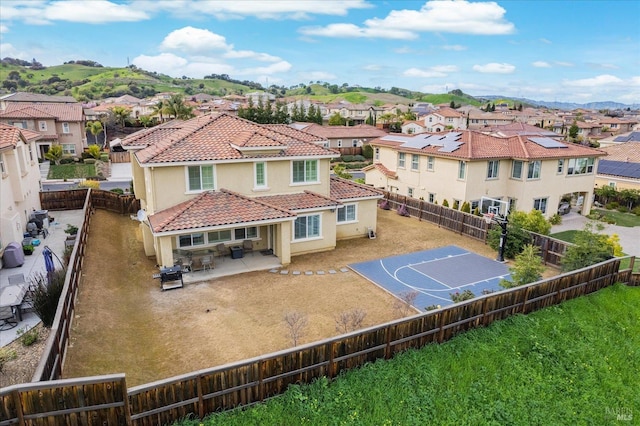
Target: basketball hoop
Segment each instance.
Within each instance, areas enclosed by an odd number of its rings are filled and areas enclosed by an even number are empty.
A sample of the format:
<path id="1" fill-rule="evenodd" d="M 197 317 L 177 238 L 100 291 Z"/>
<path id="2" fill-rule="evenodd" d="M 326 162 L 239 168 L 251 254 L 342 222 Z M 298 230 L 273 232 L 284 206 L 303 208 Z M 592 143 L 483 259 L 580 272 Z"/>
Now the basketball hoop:
<path id="1" fill-rule="evenodd" d="M 483 214 L 485 220 L 487 224 L 491 224 L 494 219 L 495 215 L 494 213 L 487 213 Z"/>

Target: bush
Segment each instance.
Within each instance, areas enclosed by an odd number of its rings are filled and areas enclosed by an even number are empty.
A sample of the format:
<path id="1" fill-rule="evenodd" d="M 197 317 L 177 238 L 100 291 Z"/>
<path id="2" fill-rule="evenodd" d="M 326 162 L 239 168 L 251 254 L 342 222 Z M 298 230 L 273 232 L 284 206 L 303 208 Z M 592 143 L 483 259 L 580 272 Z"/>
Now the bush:
<path id="1" fill-rule="evenodd" d="M 58 302 L 63 290 L 66 274 L 65 270 L 60 269 L 54 271 L 51 275 L 51 282 L 48 282 L 48 276 L 42 273 L 34 273 L 30 279 L 33 289 L 33 300 L 34 310 L 36 314 L 41 320 L 45 327 L 50 328 L 53 324 L 57 310 Z"/>
<path id="2" fill-rule="evenodd" d="M 557 213 L 556 212 L 549 220 L 549 222 L 553 225 L 558 225 L 562 223 L 562 216 Z"/>
<path id="3" fill-rule="evenodd" d="M 75 162 L 74 157 L 70 156 L 66 156 L 60 159 L 60 164 L 72 164 Z"/>
<path id="4" fill-rule="evenodd" d="M 17 334 L 23 346 L 30 346 L 35 343 L 38 339 L 38 332 L 35 327 L 28 331 L 25 326 L 25 328 L 18 330 Z"/>
<path id="5" fill-rule="evenodd" d="M 631 212 L 636 215 L 639 216 L 640 216 L 640 206 L 638 206 L 634 208 Z"/>
<path id="6" fill-rule="evenodd" d="M 344 162 L 351 162 L 355 161 L 353 155 L 345 155 L 341 157 L 341 161 Z"/>
<path id="7" fill-rule="evenodd" d="M 471 213 L 470 205 L 469 202 L 465 201 L 462 205 L 461 209 L 459 210 L 462 211 L 460 212 Z"/>
<path id="8" fill-rule="evenodd" d="M 109 154 L 105 153 L 104 153 L 102 154 L 101 154 L 99 159 L 104 162 L 108 162 L 110 158 L 109 159 Z"/>
<path id="9" fill-rule="evenodd" d="M 622 213 L 626 213 L 630 210 L 625 206 L 620 206 L 616 209 L 620 212 Z"/>
<path id="10" fill-rule="evenodd" d="M 116 193 L 123 196 L 124 192 L 121 188 L 114 188 L 109 191 L 112 192 Z"/>
<path id="11" fill-rule="evenodd" d="M 444 207 L 449 207 L 449 203 L 448 203 L 447 199 L 444 199 L 442 205 Z"/>
<path id="12" fill-rule="evenodd" d="M 75 235 L 79 232 L 78 231 L 79 228 L 70 224 L 67 224 L 67 226 L 64 231 L 66 233 L 70 235 Z"/>
<path id="13" fill-rule="evenodd" d="M 522 251 L 526 245 L 531 243 L 531 235 L 517 223 L 508 222 L 507 231 L 507 236 L 505 244 L 504 256 L 507 258 L 512 259 Z M 492 249 L 497 251 L 499 250 L 500 240 L 502 230 L 500 226 L 493 226 L 490 230 L 487 239 L 487 243 Z"/>
<path id="14" fill-rule="evenodd" d="M 96 159 L 92 158 L 86 158 L 85 160 L 84 158 L 84 163 L 87 164 L 94 164 L 96 163 Z"/>
<path id="15" fill-rule="evenodd" d="M 461 293 L 457 291 L 454 293 L 450 293 L 450 298 L 451 296 L 452 301 L 456 303 L 475 298 L 476 297 L 474 293 L 470 290 L 465 290 L 461 292 Z"/>
<path id="16" fill-rule="evenodd" d="M 619 207 L 619 203 L 614 201 L 615 202 L 610 202 L 605 205 L 605 208 L 608 210 L 613 210 L 618 208 Z"/>
<path id="17" fill-rule="evenodd" d="M 372 159 L 373 157 L 373 148 L 368 144 L 364 144 L 362 148 L 362 152 L 363 156 L 367 159 Z"/>
<path id="18" fill-rule="evenodd" d="M 362 155 L 354 155 L 353 157 L 353 161 L 360 162 L 365 162 L 366 160 L 366 158 Z"/>
<path id="19" fill-rule="evenodd" d="M 11 350 L 5 347 L 1 348 L 0 349 L 0 375 L 3 371 L 4 365 L 9 361 L 16 359 L 17 359 L 17 354 L 15 350 Z"/>

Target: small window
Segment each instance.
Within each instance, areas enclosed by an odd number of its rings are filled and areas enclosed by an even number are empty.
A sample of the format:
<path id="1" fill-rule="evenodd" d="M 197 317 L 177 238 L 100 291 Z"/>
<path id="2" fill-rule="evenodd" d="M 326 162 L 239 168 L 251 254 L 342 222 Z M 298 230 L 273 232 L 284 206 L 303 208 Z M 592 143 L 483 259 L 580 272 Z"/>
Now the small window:
<path id="1" fill-rule="evenodd" d="M 459 168 L 458 175 L 458 179 L 464 180 L 466 176 L 466 162 L 464 161 L 459 161 Z"/>
<path id="2" fill-rule="evenodd" d="M 255 227 L 238 228 L 234 229 L 234 239 L 237 240 L 242 240 L 254 238 L 257 238 L 257 227 L 253 226 Z"/>
<path id="3" fill-rule="evenodd" d="M 499 160 L 490 160 L 492 161 L 488 161 L 487 178 L 488 179 L 494 179 L 498 178 L 499 164 Z"/>
<path id="4" fill-rule="evenodd" d="M 47 125 L 46 121 L 39 121 L 39 130 L 42 131 L 47 131 Z"/>
<path id="5" fill-rule="evenodd" d="M 294 224 L 294 240 L 299 240 L 320 237 L 320 215 L 311 215 L 307 216 L 300 216 L 295 219 Z"/>
<path id="6" fill-rule="evenodd" d="M 188 180 L 188 191 L 197 191 L 214 190 L 214 179 L 213 166 L 187 166 Z"/>
<path id="7" fill-rule="evenodd" d="M 562 174 L 564 171 L 564 159 L 560 159 L 559 161 L 558 159 L 557 170 L 557 174 Z"/>
<path id="8" fill-rule="evenodd" d="M 428 156 L 427 159 L 427 169 L 428 171 L 432 171 L 434 170 L 434 166 L 435 158 L 432 156 Z"/>
<path id="9" fill-rule="evenodd" d="M 62 129 L 64 134 L 69 134 L 70 132 L 70 128 L 69 123 L 63 122 L 62 125 Z"/>
<path id="10" fill-rule="evenodd" d="M 352 222 L 356 221 L 356 204 L 347 204 L 349 205 L 344 205 L 337 208 L 337 222 L 340 223 L 348 222 Z"/>
<path id="11" fill-rule="evenodd" d="M 4 158 L 2 157 L 0 157 L 0 173 L 4 175 L 6 172 L 4 161 Z"/>
<path id="12" fill-rule="evenodd" d="M 541 161 L 537 160 L 538 161 L 533 161 L 529 162 L 528 166 L 528 170 L 527 179 L 538 179 L 540 178 L 541 166 Z"/>
<path id="13" fill-rule="evenodd" d="M 207 241 L 209 244 L 213 244 L 222 242 L 231 241 L 231 230 L 223 230 L 219 231 L 214 231 L 208 232 L 207 237 Z"/>
<path id="14" fill-rule="evenodd" d="M 178 241 L 179 247 L 188 247 L 204 245 L 205 243 L 204 237 L 204 233 L 196 233 L 192 234 L 182 235 L 178 237 Z"/>
<path id="15" fill-rule="evenodd" d="M 419 171 L 419 155 L 415 154 L 412 154 L 411 161 L 411 170 L 418 171 Z"/>
<path id="16" fill-rule="evenodd" d="M 414 195 L 414 188 L 409 187 L 407 190 L 407 193 L 408 197 L 413 197 Z"/>
<path id="17" fill-rule="evenodd" d="M 429 193 L 428 196 L 428 202 L 430 203 L 434 203 L 436 199 L 436 194 L 434 193 Z"/>
<path id="18" fill-rule="evenodd" d="M 375 153 L 375 160 L 379 160 L 380 158 L 380 150 L 377 146 L 374 151 Z"/>
<path id="19" fill-rule="evenodd" d="M 256 188 L 262 188 L 266 187 L 266 162 L 258 162 L 254 164 L 254 175 L 255 179 L 254 184 Z"/>
<path id="20" fill-rule="evenodd" d="M 318 182 L 318 160 L 302 160 L 300 161 L 292 161 L 292 179 L 293 183 L 301 183 Z"/>
<path id="21" fill-rule="evenodd" d="M 522 177 L 523 162 L 519 160 L 514 160 L 512 166 L 512 173 L 511 177 L 515 179 L 521 179 Z"/>
<path id="22" fill-rule="evenodd" d="M 547 198 L 537 198 L 539 199 L 534 199 L 534 202 L 533 209 L 541 211 L 542 213 L 546 213 L 547 207 Z"/>
<path id="23" fill-rule="evenodd" d="M 338 148 L 342 147 L 342 140 L 340 139 L 338 140 L 337 141 L 337 147 L 340 147 Z"/>
<path id="24" fill-rule="evenodd" d="M 616 182 L 611 181 L 611 182 L 608 183 L 609 186 L 615 188 L 616 186 Z"/>
<path id="25" fill-rule="evenodd" d="M 399 154 L 398 152 L 398 168 L 405 168 L 405 153 L 400 152 Z"/>
<path id="26" fill-rule="evenodd" d="M 75 144 L 62 144 L 63 152 L 64 155 L 75 155 L 76 153 L 76 148 Z"/>
<path id="27" fill-rule="evenodd" d="M 358 145 L 358 141 L 357 139 L 353 139 L 352 142 L 352 147 L 357 147 Z"/>

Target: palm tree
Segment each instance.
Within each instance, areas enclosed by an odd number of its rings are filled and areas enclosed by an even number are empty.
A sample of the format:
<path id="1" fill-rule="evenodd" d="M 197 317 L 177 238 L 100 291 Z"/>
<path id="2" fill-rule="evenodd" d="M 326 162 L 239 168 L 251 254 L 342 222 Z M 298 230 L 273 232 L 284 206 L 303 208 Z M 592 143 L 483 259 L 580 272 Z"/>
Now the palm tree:
<path id="1" fill-rule="evenodd" d="M 116 121 L 120 126 L 124 128 L 126 123 L 129 118 L 131 110 L 128 108 L 120 106 L 115 106 L 109 109 L 114 116 Z"/>
<path id="2" fill-rule="evenodd" d="M 153 115 L 158 115 L 159 117 L 159 121 L 161 124 L 164 120 L 163 119 L 163 114 L 165 106 L 165 104 L 163 100 L 161 100 L 152 106 Z"/>
<path id="3" fill-rule="evenodd" d="M 96 120 L 97 121 L 91 121 L 86 124 L 86 130 L 90 132 L 94 137 L 94 142 L 97 146 L 98 144 L 97 135 L 103 132 L 103 126 L 101 122 Z M 106 143 L 106 138 L 105 141 Z"/>
<path id="4" fill-rule="evenodd" d="M 185 105 L 183 96 L 179 94 L 173 94 L 169 99 L 165 101 L 165 105 L 163 111 L 168 115 L 176 118 L 181 120 L 185 120 L 193 117 L 196 115 L 193 112 L 193 107 Z"/>

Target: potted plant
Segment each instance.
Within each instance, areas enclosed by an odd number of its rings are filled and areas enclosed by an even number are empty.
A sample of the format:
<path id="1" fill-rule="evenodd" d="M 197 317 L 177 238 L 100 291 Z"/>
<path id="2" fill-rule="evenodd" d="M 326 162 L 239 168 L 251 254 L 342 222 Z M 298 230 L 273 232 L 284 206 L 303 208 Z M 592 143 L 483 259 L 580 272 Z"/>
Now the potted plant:
<path id="1" fill-rule="evenodd" d="M 34 250 L 34 246 L 32 244 L 22 245 L 23 251 L 23 253 L 26 255 L 32 255 Z"/>

